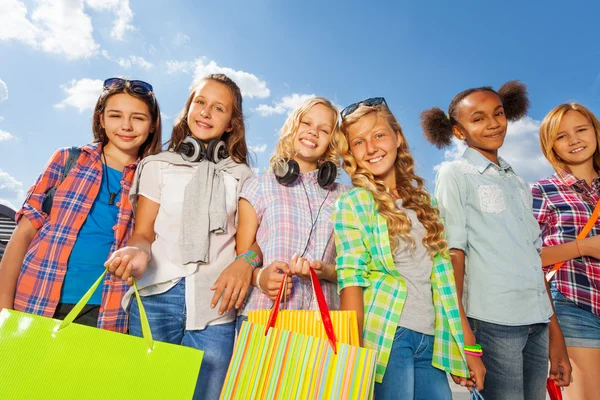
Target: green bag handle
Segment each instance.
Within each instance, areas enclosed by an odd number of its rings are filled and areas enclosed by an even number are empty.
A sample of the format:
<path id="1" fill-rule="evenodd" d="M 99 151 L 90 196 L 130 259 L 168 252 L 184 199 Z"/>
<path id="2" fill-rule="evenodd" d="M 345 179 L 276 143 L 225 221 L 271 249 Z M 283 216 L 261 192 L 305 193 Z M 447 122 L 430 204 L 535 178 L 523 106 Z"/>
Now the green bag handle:
<path id="1" fill-rule="evenodd" d="M 84 295 L 67 315 L 61 323 L 58 329 L 58 331 L 62 330 L 72 323 L 82 310 L 104 279 L 105 275 L 108 271 L 106 269 L 102 274 Z M 148 346 L 149 350 L 153 350 L 153 340 L 147 316 L 141 300 L 141 296 L 139 294 L 135 278 L 133 278 L 133 286 L 139 309 L 143 337 Z"/>

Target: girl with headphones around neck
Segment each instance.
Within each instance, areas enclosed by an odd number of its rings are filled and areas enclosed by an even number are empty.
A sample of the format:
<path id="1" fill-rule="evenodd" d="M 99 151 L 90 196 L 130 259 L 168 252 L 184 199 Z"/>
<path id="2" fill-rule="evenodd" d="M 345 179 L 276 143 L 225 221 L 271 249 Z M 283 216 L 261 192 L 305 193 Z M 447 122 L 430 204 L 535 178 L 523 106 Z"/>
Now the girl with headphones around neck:
<path id="1" fill-rule="evenodd" d="M 240 221 L 238 241 L 245 241 L 244 246 L 248 246 L 256 241 L 264 256 L 263 267 L 255 269 L 252 281 L 253 287 L 238 320 L 239 325 L 251 310 L 268 309 L 272 307 L 285 273 L 292 275 L 287 286 L 287 308 L 298 310 L 315 308 L 309 268 L 315 269 L 321 280 L 321 284 L 329 307 L 333 309 L 339 308 L 335 267 L 335 252 L 332 226 L 330 219 L 335 199 L 348 188 L 335 182 L 339 160 L 337 148 L 340 136 L 339 125 L 339 112 L 328 99 L 317 97 L 306 101 L 290 114 L 281 130 L 281 137 L 270 161 L 272 172 L 251 178 L 247 181 L 240 196 Z"/>
<path id="2" fill-rule="evenodd" d="M 218 399 L 233 349 L 236 315 L 233 304 L 244 299 L 252 274 L 252 259 L 247 254 L 251 244 L 245 248 L 236 243 L 238 195 L 245 180 L 252 175 L 248 162 L 240 88 L 225 74 L 213 74 L 204 78 L 193 89 L 180 116 L 174 126 L 168 150 L 148 158 L 139 166 L 130 196 L 133 204 L 137 205 L 135 230 L 126 247 L 115 253 L 106 263 L 110 271 L 130 283 L 135 278 L 155 340 L 197 348 L 205 352 L 193 399 Z M 130 289 L 123 301 L 123 308 L 130 307 L 130 334 L 141 336 L 139 309 Z M 221 308 L 216 309 L 216 303 L 222 292 Z M 236 251 L 242 256 L 236 260 Z"/>

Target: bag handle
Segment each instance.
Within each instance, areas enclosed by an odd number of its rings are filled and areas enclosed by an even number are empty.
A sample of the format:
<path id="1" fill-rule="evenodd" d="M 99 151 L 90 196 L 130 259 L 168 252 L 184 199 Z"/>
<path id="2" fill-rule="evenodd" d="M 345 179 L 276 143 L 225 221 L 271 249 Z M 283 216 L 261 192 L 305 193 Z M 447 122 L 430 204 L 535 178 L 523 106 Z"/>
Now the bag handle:
<path id="1" fill-rule="evenodd" d="M 69 326 L 80 313 L 104 279 L 105 275 L 109 272 L 106 269 L 102 274 L 66 316 L 59 326 L 58 331 L 59 331 Z M 153 340 L 147 316 L 138 291 L 135 278 L 133 278 L 133 286 L 139 309 L 143 338 L 148 346 L 149 350 L 153 350 Z"/>
<path id="2" fill-rule="evenodd" d="M 474 386 L 471 391 L 469 397 L 470 400 L 484 400 L 483 396 L 479 393 L 478 389 Z"/>
<path id="3" fill-rule="evenodd" d="M 576 240 L 582 240 L 586 238 L 595 224 L 599 216 L 600 212 L 600 201 L 598 201 L 593 212 L 591 216 L 582 230 L 577 236 Z M 552 268 L 546 275 L 546 280 L 549 281 L 553 278 L 557 271 L 563 266 L 565 262 L 564 261 L 555 264 Z"/>
<path id="4" fill-rule="evenodd" d="M 321 285 L 315 271 L 311 268 L 309 268 L 311 281 L 313 288 L 322 322 L 329 341 L 335 354 L 337 354 L 337 338 L 336 338 L 328 308 Z M 285 291 L 284 289 L 286 285 L 287 278 L 287 274 L 284 274 L 275 302 L 270 314 L 265 331 L 266 336 L 270 328 L 274 328 L 276 323 L 277 317 L 279 311 L 282 298 Z"/>

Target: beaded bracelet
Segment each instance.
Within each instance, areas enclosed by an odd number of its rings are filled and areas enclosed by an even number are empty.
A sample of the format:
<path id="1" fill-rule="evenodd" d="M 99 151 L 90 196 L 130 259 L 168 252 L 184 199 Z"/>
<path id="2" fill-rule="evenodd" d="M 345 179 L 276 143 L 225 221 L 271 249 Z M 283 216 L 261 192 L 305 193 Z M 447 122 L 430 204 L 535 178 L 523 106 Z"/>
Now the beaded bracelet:
<path id="1" fill-rule="evenodd" d="M 254 268 L 258 267 L 262 264 L 262 260 L 260 256 L 254 251 L 253 250 L 249 250 L 238 256 L 237 255 L 236 260 L 242 258 L 247 262 L 253 266 Z"/>

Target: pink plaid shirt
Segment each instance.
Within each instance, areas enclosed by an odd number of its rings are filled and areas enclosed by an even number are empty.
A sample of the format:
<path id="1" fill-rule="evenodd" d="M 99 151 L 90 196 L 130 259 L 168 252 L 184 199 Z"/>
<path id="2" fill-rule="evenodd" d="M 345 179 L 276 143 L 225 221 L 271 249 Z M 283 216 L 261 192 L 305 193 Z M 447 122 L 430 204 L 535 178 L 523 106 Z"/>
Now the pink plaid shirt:
<path id="1" fill-rule="evenodd" d="M 289 263 L 294 253 L 302 254 L 307 247 L 305 256 L 308 260 L 334 264 L 336 255 L 331 218 L 334 204 L 340 194 L 348 190 L 347 186 L 335 183 L 327 190 L 320 187 L 317 182 L 317 170 L 300 176 L 297 181 L 286 187 L 277 182 L 273 173 L 253 177 L 246 182 L 240 195 L 252 205 L 258 217 L 259 223 L 256 239 L 263 253 L 263 266 L 269 266 L 274 260 Z M 293 277 L 291 295 L 286 304 L 286 309 L 299 310 L 316 309 L 313 299 L 313 291 L 309 280 Z M 274 304 L 267 295 L 253 287 L 248 296 L 242 314 L 247 315 L 248 311 L 271 308 Z M 339 309 L 339 297 L 337 293 L 337 283 L 322 280 L 321 284 L 328 304 L 331 309 Z M 318 213 L 318 218 L 309 240 L 309 233 Z"/>

